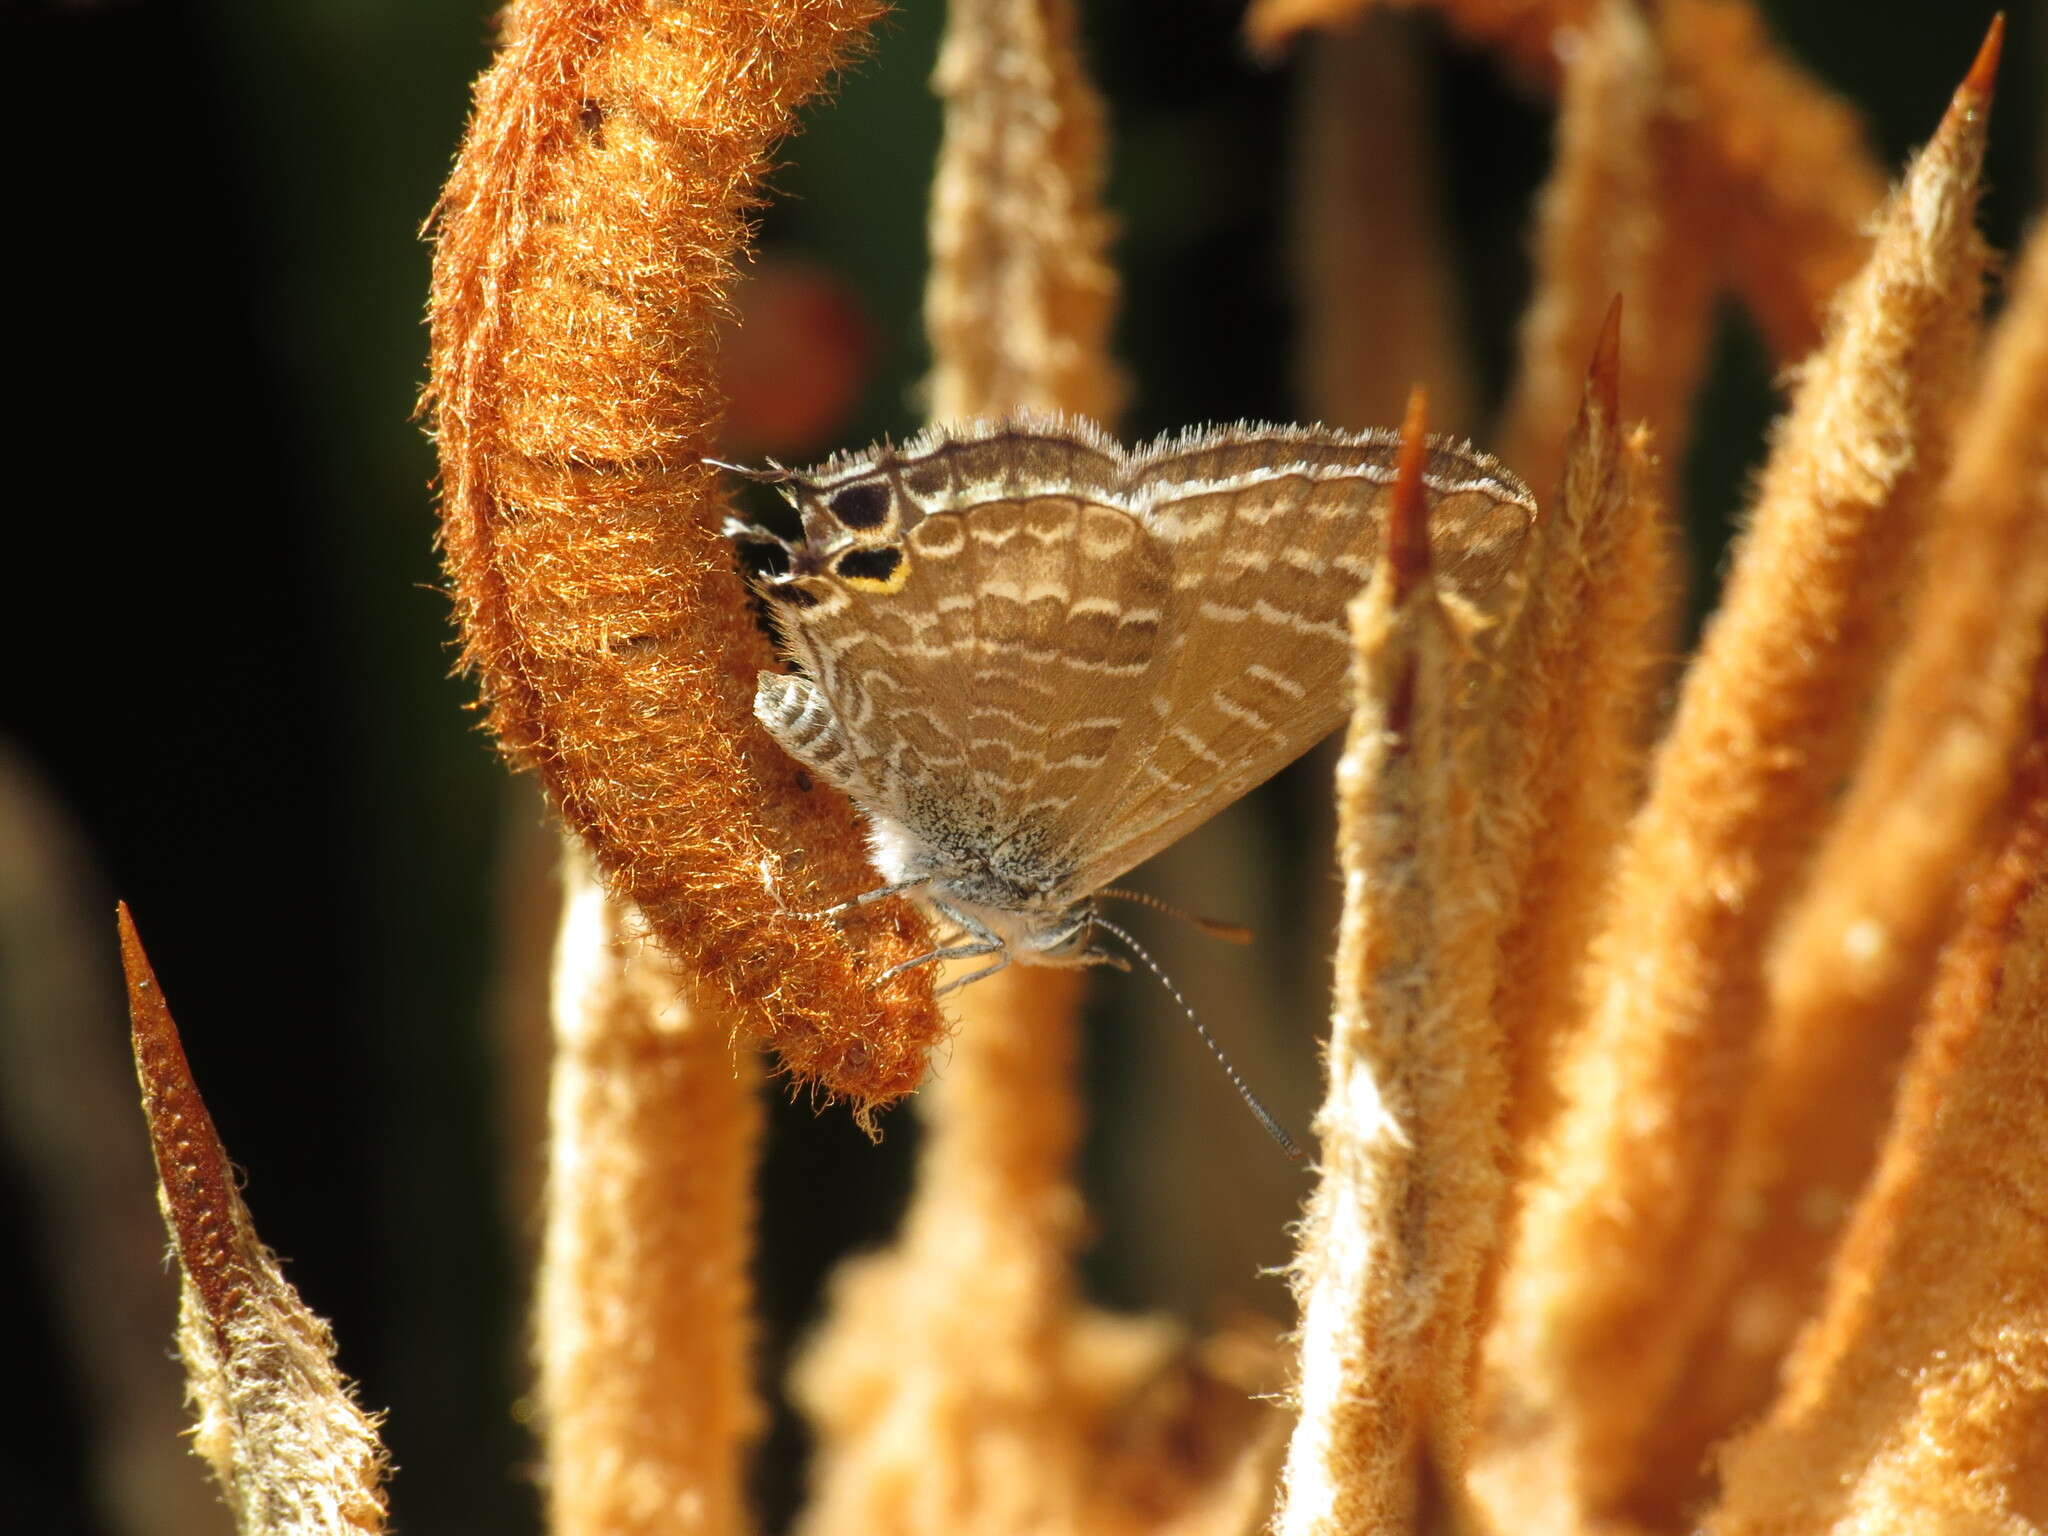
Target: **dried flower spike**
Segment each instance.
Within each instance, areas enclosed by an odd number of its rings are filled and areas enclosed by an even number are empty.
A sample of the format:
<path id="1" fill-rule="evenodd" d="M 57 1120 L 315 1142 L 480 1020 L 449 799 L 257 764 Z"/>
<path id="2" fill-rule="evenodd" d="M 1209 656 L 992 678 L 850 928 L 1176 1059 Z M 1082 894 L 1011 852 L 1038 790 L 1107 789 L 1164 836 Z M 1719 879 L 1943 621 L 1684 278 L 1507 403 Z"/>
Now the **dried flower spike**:
<path id="1" fill-rule="evenodd" d="M 1857 1536 L 1899 1531 L 2035 1530 L 2048 1504 L 2048 1281 L 2043 1281 L 2040 1193 L 2048 1184 L 2040 1118 L 2048 1087 L 2048 674 L 2037 674 L 2032 738 L 2014 790 L 2015 825 L 2006 846 L 1978 880 L 1968 920 L 1944 954 L 1940 980 L 1909 1069 L 1883 1160 L 1849 1227 L 1824 1306 L 1789 1363 L 1781 1396 L 1766 1419 L 1723 1455 L 1724 1501 L 1706 1528 L 1714 1536 L 1756 1536 L 1788 1530 L 1827 1530 Z"/>
<path id="2" fill-rule="evenodd" d="M 855 1531 L 881 1536 L 967 1536 L 1121 1529 L 1119 1523 L 1094 1519 L 1118 1408 L 1170 1362 L 1178 1331 L 1163 1321 L 1114 1318 L 1081 1304 L 1071 1263 L 1084 1212 L 1070 1178 L 1080 1121 L 1073 1091 L 1077 974 L 1013 968 L 962 993 L 961 1046 L 946 1072 L 918 1096 L 928 1138 L 902 1234 L 888 1250 L 846 1264 L 834 1278 L 829 1320 L 799 1366 L 792 1393 L 818 1428 L 820 1448 L 802 1531 L 818 1536 Z"/>
<path id="3" fill-rule="evenodd" d="M 1485 851 L 1502 916 L 1500 977 L 1495 1001 L 1513 1067 L 1508 1120 L 1511 1159 L 1520 1159 L 1540 1138 L 1556 1109 L 1555 1053 L 1582 1016 L 1582 970 L 1619 837 L 1640 791 L 1658 644 L 1679 598 L 1655 469 L 1642 429 L 1624 432 L 1620 414 L 1623 303 L 1611 301 L 1581 393 L 1578 418 L 1565 442 L 1560 478 L 1532 540 L 1521 577 L 1527 596 L 1498 645 L 1484 722 Z"/>
<path id="4" fill-rule="evenodd" d="M 172 1237 L 183 1280 L 177 1343 L 186 1367 L 188 1397 L 200 1410 L 193 1448 L 206 1461 L 234 1513 L 240 1536 L 323 1536 L 384 1531 L 386 1462 L 373 1417 L 362 1412 L 334 1363 L 334 1343 L 326 1323 L 306 1309 L 254 1231 L 223 1147 L 191 1074 L 178 1033 L 124 903 L 118 913 L 137 1068 L 158 1175 L 159 1201 Z"/>
<path id="5" fill-rule="evenodd" d="M 1420 476 L 1423 402 L 1412 399 L 1383 551 L 1369 587 L 1352 605 L 1354 714 L 1339 772 L 1340 848 L 1346 897 L 1324 1103 L 1316 1119 L 1322 1176 L 1310 1203 L 1294 1279 L 1301 1315 L 1297 1422 L 1289 1449 L 1275 1529 L 1283 1536 L 1406 1529 L 1416 1512 L 1426 1435 L 1436 1422 L 1435 1452 L 1455 1468 L 1462 1450 L 1472 1298 L 1500 1194 L 1494 1138 L 1505 1075 L 1490 1016 L 1492 933 L 1471 848 L 1473 809 L 1453 719 L 1464 644 L 1432 581 Z"/>
<path id="6" fill-rule="evenodd" d="M 930 416 L 937 423 L 1031 409 L 1065 412 L 1105 423 L 1117 413 L 1124 387 L 1109 355 L 1109 329 L 1116 298 L 1115 274 L 1105 258 L 1111 224 L 1101 205 L 1104 158 L 1101 102 L 1082 64 L 1075 7 L 1066 0 L 958 0 L 952 5 L 933 84 L 945 104 L 944 139 L 933 181 L 925 320 L 935 362 L 928 386 Z"/>
<path id="7" fill-rule="evenodd" d="M 1631 414 L 1647 423 L 1666 464 L 1683 458 L 1691 400 L 1701 370 L 1715 280 L 1705 249 L 1684 226 L 1673 162 L 1672 131 L 1663 111 L 1669 92 L 1660 42 L 1646 17 L 1629 0 L 1600 0 L 1564 72 L 1556 133 L 1555 163 L 1538 205 L 1535 289 L 1521 327 L 1518 369 L 1501 432 L 1503 458 L 1536 487 L 1557 485 L 1582 371 L 1618 295 L 1623 300 L 1621 351 L 1629 360 Z"/>
<path id="8" fill-rule="evenodd" d="M 1891 677 L 1871 743 L 1815 867 L 1810 891 L 1773 948 L 1768 1031 L 1721 1198 L 1727 1230 L 1738 1234 L 1715 1324 L 1695 1345 L 1684 1388 L 1661 1416 L 1658 1463 L 1674 1472 L 1703 1466 L 1707 1446 L 1763 1409 L 1776 1388 L 1781 1356 L 1813 1309 L 1851 1202 L 1870 1174 L 1912 1031 L 1919 1026 L 1937 951 L 1956 921 L 1958 894 L 1974 862 L 1996 843 L 2026 725 L 2031 679 L 2048 619 L 2048 237 L 2036 231 L 2022 260 L 1977 395 L 1962 418 L 1955 462 L 1930 539 L 1904 651 Z"/>
<path id="9" fill-rule="evenodd" d="M 1644 1472 L 1641 1447 L 1705 1317 L 1711 1268 L 1698 1252 L 1725 1160 L 1764 1001 L 1763 943 L 1797 887 L 1823 816 L 1858 744 L 1865 701 L 1887 652 L 1892 594 L 1946 464 L 1948 413 L 1969 371 L 1985 252 L 1973 226 L 1984 137 L 1985 73 L 1980 62 L 1890 203 L 1866 268 L 1838 299 L 1827 345 L 1808 363 L 1760 484 L 1757 509 L 1657 760 L 1649 798 L 1627 835 L 1592 973 L 1592 1014 L 1562 1069 L 1567 1108 L 1546 1169 L 1527 1201 L 1503 1288 L 1489 1481 L 1497 1518 L 1512 1510 L 1527 1529 L 1560 1529 L 1622 1511 Z M 1545 1479 L 1564 1503 L 1532 1510 Z"/>
<path id="10" fill-rule="evenodd" d="M 637 905 L 706 1011 L 772 1043 L 790 1072 L 868 1110 L 910 1091 L 942 1029 L 925 970 L 881 982 L 883 969 L 928 948 L 922 922 L 899 903 L 878 903 L 836 924 L 800 916 L 873 885 L 861 841 L 844 800 L 804 777 L 755 724 L 751 707 L 757 671 L 772 664 L 722 540 L 709 453 L 717 416 L 713 336 L 767 156 L 799 103 L 826 79 L 880 8 L 871 0 L 778 0 L 706 10 L 618 0 L 522 0 L 509 11 L 498 60 L 480 82 L 469 135 L 440 205 L 434 284 L 432 404 L 443 467 L 443 538 L 469 667 L 481 680 L 492 729 L 515 764 L 536 769 L 568 826 L 591 848 L 608 886 Z"/>
<path id="11" fill-rule="evenodd" d="M 1370 17 L 1361 24 L 1317 38 L 1302 61 L 1290 161 L 1289 244 L 1300 319 L 1294 335 L 1296 390 L 1306 414 L 1327 424 L 1359 430 L 1398 419 L 1409 380 L 1427 383 L 1436 430 L 1465 437 L 1476 429 L 1475 385 L 1460 327 L 1431 130 L 1433 101 L 1418 28 L 1403 18 Z"/>

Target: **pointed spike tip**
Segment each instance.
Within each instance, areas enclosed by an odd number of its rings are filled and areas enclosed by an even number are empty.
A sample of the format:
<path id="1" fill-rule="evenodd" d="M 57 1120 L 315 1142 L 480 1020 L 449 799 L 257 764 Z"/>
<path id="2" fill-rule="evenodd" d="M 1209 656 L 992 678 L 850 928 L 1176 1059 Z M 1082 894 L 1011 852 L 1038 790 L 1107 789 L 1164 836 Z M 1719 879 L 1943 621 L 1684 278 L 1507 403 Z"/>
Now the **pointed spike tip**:
<path id="1" fill-rule="evenodd" d="M 1596 344 L 1587 377 L 1586 396 L 1588 403 L 1598 406 L 1611 425 L 1619 419 L 1619 371 L 1623 298 L 1617 293 L 1611 302 Z"/>
<path id="2" fill-rule="evenodd" d="M 1419 385 L 1412 388 L 1402 426 L 1400 452 L 1387 520 L 1386 557 L 1397 601 L 1404 597 L 1429 573 L 1428 506 L 1422 477 L 1427 460 L 1427 391 Z"/>
<path id="3" fill-rule="evenodd" d="M 1972 96 L 1987 102 L 1993 94 L 2005 34 L 2005 15 L 2002 11 L 1995 14 L 1970 70 L 1958 90 L 1957 97 Z"/>
<path id="4" fill-rule="evenodd" d="M 1995 93 L 1996 77 L 2002 53 L 2005 28 L 2005 15 L 2001 12 L 1994 16 L 1978 52 L 1968 72 L 1953 94 L 1936 134 L 1937 139 L 1952 137 L 1964 131 L 1965 125 L 1979 123 L 1987 115 Z"/>
<path id="5" fill-rule="evenodd" d="M 125 901 L 117 901 L 117 924 L 123 969 L 129 993 L 132 1028 L 138 1032 L 168 1021 L 155 974 L 140 940 L 130 909 Z"/>
<path id="6" fill-rule="evenodd" d="M 126 903 L 117 905 L 117 922 L 130 1002 L 132 1041 L 144 1111 L 165 1208 L 181 1264 L 218 1329 L 239 1291 L 243 1277 L 234 1248 L 234 1183 L 225 1152 L 195 1082 L 176 1027 Z"/>

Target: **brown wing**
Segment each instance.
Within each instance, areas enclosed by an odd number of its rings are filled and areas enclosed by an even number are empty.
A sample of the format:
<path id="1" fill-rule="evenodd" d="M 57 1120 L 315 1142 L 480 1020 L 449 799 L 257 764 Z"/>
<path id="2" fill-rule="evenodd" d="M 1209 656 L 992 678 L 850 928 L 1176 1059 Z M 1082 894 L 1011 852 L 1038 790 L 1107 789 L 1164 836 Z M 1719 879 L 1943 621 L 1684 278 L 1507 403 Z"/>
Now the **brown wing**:
<path id="1" fill-rule="evenodd" d="M 764 589 L 810 682 L 764 677 L 757 711 L 792 754 L 965 863 L 1035 849 L 1031 864 L 1070 900 L 1109 882 L 1293 760 L 1340 722 L 1346 710 L 1347 602 L 1368 581 L 1399 444 L 1394 435 L 1292 427 L 1226 427 L 1165 439 L 1128 455 L 1085 424 L 1029 419 L 935 429 L 903 447 L 838 459 L 792 480 L 806 529 L 787 580 Z M 1525 488 L 1492 460 L 1448 439 L 1434 441 L 1425 470 L 1434 552 L 1446 583 L 1483 607 L 1499 602 L 1536 510 Z"/>
<path id="2" fill-rule="evenodd" d="M 1370 578 L 1399 442 L 1392 434 L 1351 435 L 1287 427 L 1263 432 L 1236 429 L 1164 442 L 1133 456 L 1132 475 L 1151 495 L 1141 509 L 1150 528 L 1173 551 L 1173 619 L 1143 711 L 1095 788 L 1095 817 L 1078 835 L 1090 858 L 1074 875 L 1077 894 L 1113 880 L 1291 762 L 1338 725 L 1347 713 L 1348 603 Z M 1446 584 L 1483 607 L 1498 600 L 1536 512 L 1527 491 L 1491 459 L 1439 439 L 1425 468 L 1433 551 Z"/>
<path id="3" fill-rule="evenodd" d="M 1144 720 L 1161 634 L 1168 628 L 1169 556 L 1137 515 L 1070 496 L 1054 495 L 977 504 L 968 512 L 931 514 L 910 530 L 886 585 L 816 575 L 796 583 L 816 601 L 780 614 L 789 651 L 808 673 L 830 719 L 827 724 L 799 689 L 781 688 L 790 728 L 776 733 L 794 755 L 844 748 L 844 756 L 812 764 L 965 866 L 998 858 L 1010 868 L 1026 863 L 1050 885 L 1086 856 L 1073 835 L 1092 815 L 1098 777 L 1130 722 Z"/>

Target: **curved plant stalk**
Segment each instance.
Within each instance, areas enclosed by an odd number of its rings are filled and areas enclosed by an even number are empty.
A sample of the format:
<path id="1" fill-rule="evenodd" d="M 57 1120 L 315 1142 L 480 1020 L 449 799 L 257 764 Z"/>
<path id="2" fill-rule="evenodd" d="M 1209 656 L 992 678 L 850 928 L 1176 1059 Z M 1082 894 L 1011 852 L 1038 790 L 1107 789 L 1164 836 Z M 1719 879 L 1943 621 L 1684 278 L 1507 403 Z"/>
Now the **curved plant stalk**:
<path id="1" fill-rule="evenodd" d="M 632 915 L 601 891 L 580 849 L 566 857 L 554 984 L 556 1059 L 549 1097 L 552 1142 L 543 1251 L 536 1303 L 539 1408 L 546 1451 L 549 1528 L 554 1536 L 737 1536 L 748 1528 L 743 1457 L 762 1419 L 751 1381 L 753 1182 L 761 1120 L 750 1052 L 736 1059 L 729 1030 L 680 1001 L 675 970 Z"/>
<path id="2" fill-rule="evenodd" d="M 443 542 L 463 634 L 463 664 L 480 679 L 491 727 L 514 764 L 536 770 L 563 819 L 591 850 L 610 889 L 637 905 L 702 1008 L 776 1047 L 785 1069 L 868 1112 L 914 1088 L 942 1028 L 924 969 L 881 982 L 882 970 L 929 947 L 923 923 L 901 902 L 879 903 L 831 923 L 801 915 L 875 883 L 847 804 L 806 777 L 759 729 L 750 710 L 757 670 L 773 665 L 723 541 L 710 453 L 718 410 L 714 331 L 769 152 L 879 10 L 874 0 L 772 0 L 752 6 L 664 5 L 648 0 L 521 0 L 508 11 L 499 58 L 479 84 L 470 131 L 437 213 L 431 401 L 443 468 Z"/>
<path id="3" fill-rule="evenodd" d="M 341 1536 L 386 1530 L 385 1459 L 375 1417 L 364 1413 L 334 1363 L 334 1343 L 326 1323 L 305 1308 L 254 1230 L 223 1147 L 191 1074 L 178 1033 L 124 903 L 119 910 L 122 959 L 127 978 L 135 1057 L 158 1175 L 159 1198 L 182 1276 L 178 1345 L 186 1370 L 188 1400 L 199 1410 L 192 1448 L 208 1465 L 233 1513 L 238 1536 Z"/>
<path id="4" fill-rule="evenodd" d="M 1757 508 L 1655 764 L 1649 798 L 1628 832 L 1591 971 L 1591 1016 L 1560 1067 L 1565 1108 L 1506 1262 L 1486 1474 L 1489 1504 L 1504 1528 L 1563 1531 L 1625 1511 L 1655 1415 L 1704 1322 L 1711 1289 L 1696 1262 L 1697 1235 L 1713 1209 L 1765 1003 L 1763 947 L 1803 875 L 1823 817 L 1860 741 L 1864 703 L 1888 653 L 1892 599 L 1946 465 L 1949 412 L 1970 367 L 1985 252 L 1973 225 L 1997 30 L 1891 202 L 1864 272 L 1838 299 L 1827 345 L 1806 367 L 1759 487 Z M 1535 1488 L 1546 1485 L 1563 1501 L 1536 1508 Z"/>

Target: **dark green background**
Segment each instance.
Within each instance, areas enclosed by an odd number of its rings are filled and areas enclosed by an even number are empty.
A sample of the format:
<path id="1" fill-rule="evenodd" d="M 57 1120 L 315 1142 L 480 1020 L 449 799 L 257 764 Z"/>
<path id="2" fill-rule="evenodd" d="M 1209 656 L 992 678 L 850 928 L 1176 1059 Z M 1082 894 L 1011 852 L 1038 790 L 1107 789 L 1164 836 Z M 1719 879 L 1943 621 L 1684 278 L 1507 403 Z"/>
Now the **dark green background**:
<path id="1" fill-rule="evenodd" d="M 263 1233 L 336 1333 L 367 1403 L 388 1408 L 399 1529 L 419 1534 L 531 1530 L 514 1237 L 529 1215 L 505 1209 L 485 1004 L 493 973 L 492 885 L 509 802 L 504 773 L 465 713 L 431 549 L 430 449 L 408 416 L 423 375 L 426 250 L 415 234 L 453 152 L 490 31 L 483 5 L 436 0 L 88 3 L 0 6 L 6 76 L 9 422 L 0 611 L 7 663 L 0 725 L 82 827 L 105 886 L 131 901 Z M 1091 47 L 1111 98 L 1134 434 L 1216 417 L 1290 418 L 1281 198 L 1290 68 L 1253 68 L 1236 39 L 1237 6 L 1202 0 L 1102 0 L 1086 6 Z M 925 180 L 938 125 L 927 89 L 937 9 L 907 6 L 791 158 L 768 240 L 831 262 L 852 280 L 885 342 L 882 368 L 847 441 L 914 426 Z M 1450 200 L 1493 395 L 1527 282 L 1522 229 L 1547 153 L 1548 110 L 1432 29 Z M 835 1254 L 887 1231 L 914 1138 L 907 1116 L 873 1149 L 840 1116 L 781 1105 L 764 1187 L 771 1372 Z M 1947 0 L 1785 0 L 1768 7 L 1792 49 L 1865 108 L 1889 164 L 1929 132 L 1979 40 L 1990 8 Z M 1158 1114 L 1201 1117 L 1223 1152 L 1175 1194 L 1229 1211 L 1228 1186 L 1270 1154 L 1217 1077 L 1139 1071 L 1111 1001 L 1090 1040 L 1108 1135 L 1091 1154 L 1103 1201 L 1095 1278 L 1113 1301 L 1202 1306 L 1149 1284 L 1160 1268 L 1113 1129 Z M 98 1532 L 79 1449 L 85 1430 L 35 1254 L 39 1190 L 0 1171 L 15 1242 L 7 1395 L 33 1412 L 0 1439 L 0 1524 L 26 1533 Z M 1727 322 L 1690 475 L 1704 552 L 1716 548 L 1770 412 L 1768 368 L 1745 324 Z M 1994 135 L 1987 228 L 2007 250 L 2038 195 L 2043 32 L 2033 7 L 2015 15 Z M 1293 1062 L 1276 1097 L 1298 1114 L 1315 1068 L 1307 1024 L 1235 1019 L 1223 1030 Z M 785 1421 L 763 1457 L 763 1498 L 780 1515 L 795 1495 L 796 1439 Z M 1250 1271 L 1282 1255 L 1281 1210 L 1241 1239 L 1244 1296 L 1271 1307 Z M 1230 914 L 1284 929 L 1287 916 L 1245 901 Z M 140 1118 L 104 1134 L 141 1141 Z"/>

